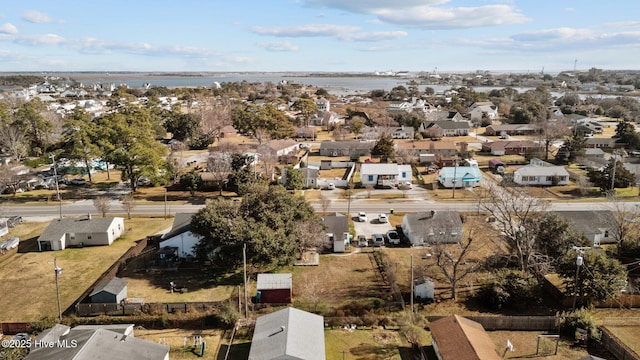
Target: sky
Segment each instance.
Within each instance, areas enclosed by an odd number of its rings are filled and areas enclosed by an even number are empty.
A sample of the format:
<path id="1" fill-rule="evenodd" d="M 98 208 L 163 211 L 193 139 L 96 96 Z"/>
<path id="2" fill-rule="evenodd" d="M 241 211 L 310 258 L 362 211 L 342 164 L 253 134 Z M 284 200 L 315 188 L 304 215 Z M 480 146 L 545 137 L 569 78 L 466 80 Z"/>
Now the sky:
<path id="1" fill-rule="evenodd" d="M 384 71 L 437 72 L 477 70 L 550 73 L 575 69 L 586 70 L 593 67 L 609 70 L 640 70 L 640 1 L 632 0 L 269 0 L 86 0 L 0 0 L 0 72 L 97 71 L 188 72 L 241 72 L 250 71 L 273 72 L 367 72 Z"/>

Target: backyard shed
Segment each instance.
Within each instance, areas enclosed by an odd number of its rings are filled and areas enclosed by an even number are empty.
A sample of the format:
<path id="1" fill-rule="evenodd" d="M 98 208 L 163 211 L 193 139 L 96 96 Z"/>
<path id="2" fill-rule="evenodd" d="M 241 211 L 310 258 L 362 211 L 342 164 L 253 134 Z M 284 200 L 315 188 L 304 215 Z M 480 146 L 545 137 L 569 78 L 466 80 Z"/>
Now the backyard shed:
<path id="1" fill-rule="evenodd" d="M 127 297 L 127 281 L 124 280 L 117 277 L 112 278 L 103 282 L 89 295 L 92 303 L 120 303 L 124 301 Z"/>
<path id="2" fill-rule="evenodd" d="M 262 273 L 264 274 L 258 274 L 257 281 L 257 291 L 256 300 L 260 303 L 283 304 L 287 304 L 291 303 L 292 295 L 292 273 L 272 274 Z"/>

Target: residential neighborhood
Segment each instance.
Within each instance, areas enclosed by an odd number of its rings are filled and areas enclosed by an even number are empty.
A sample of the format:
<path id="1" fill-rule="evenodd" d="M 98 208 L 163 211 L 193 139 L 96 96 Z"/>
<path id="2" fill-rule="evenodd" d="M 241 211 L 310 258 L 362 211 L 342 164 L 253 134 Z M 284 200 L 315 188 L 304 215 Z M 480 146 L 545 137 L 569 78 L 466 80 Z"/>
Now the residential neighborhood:
<path id="1" fill-rule="evenodd" d="M 405 85 L 348 95 L 285 79 L 277 83 L 219 83 L 196 89 L 83 83 L 60 77 L 0 91 L 0 130 L 1 170 L 0 271 L 3 279 L 0 318 L 3 340 L 33 344 L 37 341 L 75 344 L 73 348 L 10 348 L 3 343 L 3 352 L 22 359 L 96 359 L 103 348 L 121 359 L 207 358 L 212 359 L 480 359 L 536 357 L 554 359 L 631 359 L 640 351 L 633 340 L 640 326 L 640 276 L 637 265 L 640 247 L 639 157 L 640 133 L 635 129 L 640 110 L 619 99 L 616 107 L 630 106 L 625 116 L 616 116 L 611 101 L 581 103 L 556 89 L 564 81 L 579 89 L 577 74 L 523 77 L 451 73 L 440 80 L 426 73 L 407 80 Z M 501 87 L 476 91 L 465 84 L 490 80 Z M 24 128 L 17 147 L 9 134 Z M 442 91 L 427 91 L 424 86 L 447 87 Z M 526 90 L 509 87 L 517 80 Z"/>

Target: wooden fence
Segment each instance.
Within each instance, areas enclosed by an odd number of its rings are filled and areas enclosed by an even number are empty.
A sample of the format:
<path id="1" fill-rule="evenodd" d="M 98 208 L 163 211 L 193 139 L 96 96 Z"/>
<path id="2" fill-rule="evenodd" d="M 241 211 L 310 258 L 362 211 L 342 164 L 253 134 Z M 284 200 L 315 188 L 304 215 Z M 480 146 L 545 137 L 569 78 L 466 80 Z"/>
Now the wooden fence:
<path id="1" fill-rule="evenodd" d="M 147 314 L 159 311 L 169 313 L 206 311 L 220 307 L 223 302 L 173 302 L 169 303 L 151 303 L 141 304 L 137 303 L 131 304 L 101 303 L 80 303 L 76 304 L 76 316 L 95 316 L 102 315 L 117 316 L 134 315 L 140 313 L 145 313 Z"/>
<path id="2" fill-rule="evenodd" d="M 601 327 L 602 334 L 601 341 L 603 345 L 610 353 L 614 355 L 617 360 L 640 360 L 640 356 L 622 342 L 605 327 Z"/>

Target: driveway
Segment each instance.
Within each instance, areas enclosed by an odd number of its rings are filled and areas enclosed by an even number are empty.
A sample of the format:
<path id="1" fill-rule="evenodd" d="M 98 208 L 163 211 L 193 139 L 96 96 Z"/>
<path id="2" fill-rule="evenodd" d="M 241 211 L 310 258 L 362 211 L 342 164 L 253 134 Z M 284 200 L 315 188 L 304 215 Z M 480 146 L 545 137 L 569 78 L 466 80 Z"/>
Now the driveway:
<path id="1" fill-rule="evenodd" d="M 381 234 L 385 235 L 388 230 L 393 230 L 392 226 L 388 223 L 378 223 L 378 213 L 367 213 L 368 218 L 367 222 L 357 222 L 358 212 L 352 212 L 351 215 L 352 219 L 354 222 L 354 228 L 356 235 L 365 235 L 367 239 L 371 239 L 373 234 Z"/>

